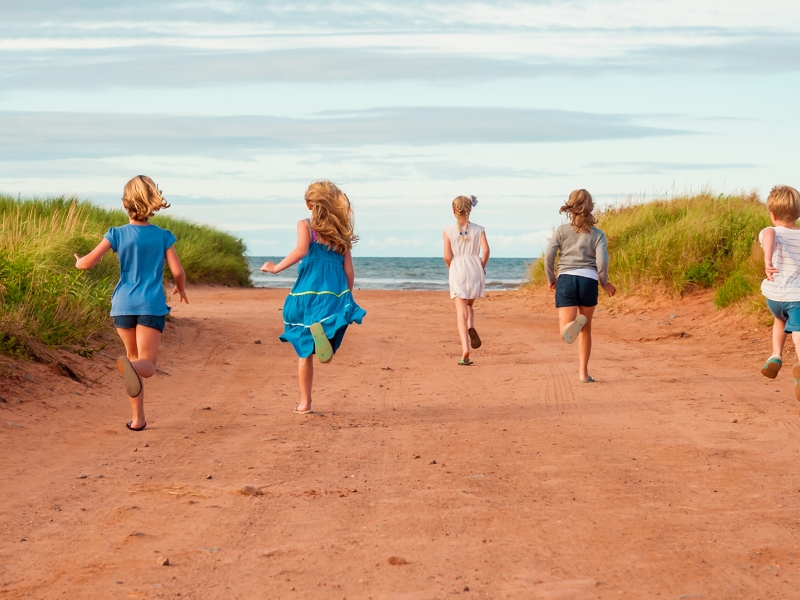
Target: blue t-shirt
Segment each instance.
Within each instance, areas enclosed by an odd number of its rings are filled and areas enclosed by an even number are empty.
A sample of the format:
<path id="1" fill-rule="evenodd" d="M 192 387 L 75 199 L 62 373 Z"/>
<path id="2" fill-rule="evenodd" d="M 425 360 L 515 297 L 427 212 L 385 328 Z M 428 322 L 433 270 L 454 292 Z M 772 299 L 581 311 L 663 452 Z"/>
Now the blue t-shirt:
<path id="1" fill-rule="evenodd" d="M 113 251 L 118 253 L 120 265 L 120 279 L 112 296 L 112 305 L 111 316 L 136 315 L 149 315 L 162 316 L 171 311 L 166 302 L 163 286 L 163 276 L 165 260 L 165 252 L 175 243 L 176 238 L 170 231 L 162 229 L 155 225 L 128 225 L 113 227 L 104 236 L 109 242 Z"/>

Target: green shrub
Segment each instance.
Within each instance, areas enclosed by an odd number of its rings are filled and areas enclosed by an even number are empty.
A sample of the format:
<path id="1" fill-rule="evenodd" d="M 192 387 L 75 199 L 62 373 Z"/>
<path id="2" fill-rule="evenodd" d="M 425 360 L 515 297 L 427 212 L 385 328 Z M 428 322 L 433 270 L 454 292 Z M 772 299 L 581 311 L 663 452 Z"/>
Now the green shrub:
<path id="1" fill-rule="evenodd" d="M 123 210 L 107 210 L 89 203 L 66 198 L 38 199 L 21 199 L 0 195 L 0 353 L 22 355 L 40 346 L 86 345 L 91 337 L 108 326 L 111 295 L 118 279 L 119 267 L 116 255 L 109 252 L 93 270 L 76 271 L 73 254 L 85 255 L 98 244 L 109 227 L 125 224 L 128 219 Z M 175 248 L 181 258 L 189 281 L 199 283 L 224 283 L 232 285 L 250 285 L 249 272 L 244 255 L 245 246 L 241 240 L 212 228 L 166 217 L 157 217 L 153 222 L 173 231 L 178 238 Z"/>
<path id="2" fill-rule="evenodd" d="M 715 195 L 705 192 L 644 203 L 629 202 L 603 210 L 599 215 L 598 227 L 607 234 L 610 258 L 610 280 L 624 293 L 651 287 L 659 287 L 679 296 L 692 288 L 717 288 L 715 304 L 722 307 L 738 302 L 758 290 L 758 284 L 763 278 L 763 257 L 757 242 L 758 231 L 770 224 L 765 205 L 754 195 Z M 544 284 L 544 265 L 541 259 L 533 265 L 530 273 L 533 284 Z"/>

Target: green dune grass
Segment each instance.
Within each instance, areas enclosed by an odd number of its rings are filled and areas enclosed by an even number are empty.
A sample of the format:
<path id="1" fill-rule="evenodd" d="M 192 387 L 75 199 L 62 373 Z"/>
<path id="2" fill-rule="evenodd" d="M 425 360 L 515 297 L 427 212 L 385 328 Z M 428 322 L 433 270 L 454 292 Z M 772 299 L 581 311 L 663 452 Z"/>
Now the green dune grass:
<path id="1" fill-rule="evenodd" d="M 719 308 L 737 304 L 751 304 L 763 278 L 763 257 L 757 238 L 759 231 L 770 224 L 765 204 L 755 195 L 715 195 L 704 192 L 696 195 L 675 196 L 664 200 L 641 203 L 628 202 L 602 211 L 599 215 L 598 227 L 606 233 L 609 246 L 610 262 L 609 277 L 622 293 L 641 293 L 660 288 L 677 297 L 695 288 L 712 288 L 716 290 L 715 303 Z M 530 268 L 531 285 L 545 285 L 544 260 L 538 260 Z"/>
<path id="2" fill-rule="evenodd" d="M 109 252 L 93 270 L 81 272 L 75 269 L 73 254 L 85 255 L 98 244 L 109 227 L 128 223 L 127 215 L 121 210 L 108 210 L 89 203 L 69 198 L 23 199 L 0 195 L 0 352 L 29 356 L 36 355 L 38 348 L 58 346 L 89 347 L 92 338 L 109 326 L 110 298 L 117 281 L 119 269 L 116 255 Z M 249 271 L 244 254 L 246 248 L 242 240 L 214 228 L 160 215 L 152 219 L 153 223 L 173 231 L 178 240 L 175 246 L 190 282 L 250 286 Z"/>

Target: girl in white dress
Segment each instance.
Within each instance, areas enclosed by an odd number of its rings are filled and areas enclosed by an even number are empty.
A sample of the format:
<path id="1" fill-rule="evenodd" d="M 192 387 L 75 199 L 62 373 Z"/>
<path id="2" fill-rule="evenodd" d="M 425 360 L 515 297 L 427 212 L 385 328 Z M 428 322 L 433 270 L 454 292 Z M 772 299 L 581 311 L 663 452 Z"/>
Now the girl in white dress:
<path id="1" fill-rule="evenodd" d="M 459 196 L 452 201 L 453 212 L 457 222 L 443 229 L 444 248 L 444 260 L 449 269 L 450 296 L 455 301 L 459 334 L 462 346 L 462 358 L 458 364 L 468 366 L 472 364 L 470 357 L 470 348 L 476 349 L 480 347 L 481 341 L 475 329 L 474 316 L 474 299 L 484 297 L 485 279 L 485 268 L 489 258 L 490 251 L 484 228 L 469 221 L 470 210 L 477 204 L 477 197 Z"/>

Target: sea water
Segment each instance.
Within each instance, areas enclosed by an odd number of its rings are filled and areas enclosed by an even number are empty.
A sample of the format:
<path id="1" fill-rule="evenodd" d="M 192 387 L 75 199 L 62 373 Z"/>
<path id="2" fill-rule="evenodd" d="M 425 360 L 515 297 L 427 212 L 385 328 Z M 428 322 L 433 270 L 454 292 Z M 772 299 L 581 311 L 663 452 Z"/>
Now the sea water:
<path id="1" fill-rule="evenodd" d="M 448 290 L 448 271 L 441 257 L 433 258 L 388 258 L 354 257 L 355 289 L 410 290 Z M 517 288 L 526 281 L 529 266 L 535 259 L 511 258 L 490 258 L 486 271 L 486 290 L 509 290 Z M 294 284 L 297 274 L 297 265 L 291 267 L 276 275 L 260 272 L 260 266 L 266 261 L 279 262 L 284 257 L 260 257 L 248 256 L 253 284 L 257 287 L 289 288 Z"/>

